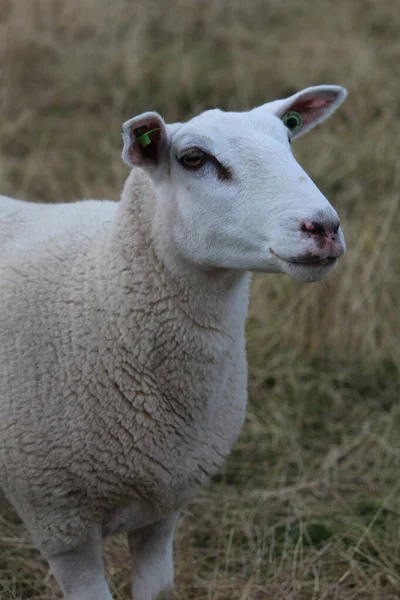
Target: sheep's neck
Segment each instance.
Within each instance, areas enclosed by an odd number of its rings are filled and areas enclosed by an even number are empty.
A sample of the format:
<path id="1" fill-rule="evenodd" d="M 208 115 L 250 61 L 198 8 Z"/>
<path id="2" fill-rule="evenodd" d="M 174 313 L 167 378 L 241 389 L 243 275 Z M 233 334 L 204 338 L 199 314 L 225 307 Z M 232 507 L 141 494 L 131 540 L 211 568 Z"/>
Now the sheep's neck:
<path id="1" fill-rule="evenodd" d="M 139 171 L 128 178 L 123 193 L 112 237 L 113 252 L 119 263 L 114 271 L 124 273 L 119 282 L 132 290 L 131 299 L 134 306 L 141 297 L 139 290 L 147 292 L 146 300 L 148 308 L 168 298 L 190 318 L 201 327 L 217 330 L 225 330 L 230 334 L 235 330 L 243 328 L 247 313 L 250 273 L 221 270 L 204 270 L 184 263 L 173 251 L 173 242 L 168 239 L 168 229 L 158 230 L 155 226 L 155 195 L 148 178 Z"/>
<path id="2" fill-rule="evenodd" d="M 249 274 L 210 273 L 206 276 L 194 273 L 189 279 L 185 273 L 182 279 L 171 273 L 157 253 L 151 235 L 151 219 L 147 219 L 140 203 L 123 196 L 115 220 L 109 232 L 107 243 L 102 246 L 97 289 L 99 341 L 109 349 L 102 348 L 101 356 L 106 371 L 126 399 L 137 407 L 143 394 L 149 393 L 161 403 L 173 404 L 195 421 L 201 405 L 208 414 L 210 404 L 216 408 L 226 401 L 225 397 L 234 398 L 242 407 L 245 400 L 245 385 L 246 371 L 244 326 L 247 312 Z"/>

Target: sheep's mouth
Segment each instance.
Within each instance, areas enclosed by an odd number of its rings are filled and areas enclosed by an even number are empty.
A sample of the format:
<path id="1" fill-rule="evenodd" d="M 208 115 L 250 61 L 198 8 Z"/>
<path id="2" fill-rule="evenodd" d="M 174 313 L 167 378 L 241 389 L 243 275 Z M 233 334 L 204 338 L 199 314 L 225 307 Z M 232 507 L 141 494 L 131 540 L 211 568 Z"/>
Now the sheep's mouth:
<path id="1" fill-rule="evenodd" d="M 309 254 L 302 256 L 290 258 L 290 259 L 282 257 L 271 248 L 270 249 L 271 253 L 278 258 L 283 261 L 289 264 L 298 266 L 315 267 L 326 267 L 334 265 L 338 258 L 331 256 L 323 258 L 319 258 L 315 255 Z"/>
<path id="2" fill-rule="evenodd" d="M 337 258 L 335 257 L 327 257 L 323 259 L 304 260 L 292 259 L 286 261 L 290 263 L 292 264 L 313 267 L 321 267 L 330 266 L 334 264 L 337 260 Z"/>

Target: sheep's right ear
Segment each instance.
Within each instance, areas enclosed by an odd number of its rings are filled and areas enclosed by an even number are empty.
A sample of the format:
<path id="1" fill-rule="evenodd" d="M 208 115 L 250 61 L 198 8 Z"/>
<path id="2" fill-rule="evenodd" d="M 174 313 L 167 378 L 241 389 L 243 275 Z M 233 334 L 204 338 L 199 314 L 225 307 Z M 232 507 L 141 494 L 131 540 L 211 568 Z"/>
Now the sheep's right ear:
<path id="1" fill-rule="evenodd" d="M 125 122 L 122 127 L 124 146 L 122 153 L 122 158 L 128 166 L 140 166 L 155 169 L 167 159 L 168 147 L 167 133 L 165 123 L 161 116 L 154 112 L 146 112 Z"/>

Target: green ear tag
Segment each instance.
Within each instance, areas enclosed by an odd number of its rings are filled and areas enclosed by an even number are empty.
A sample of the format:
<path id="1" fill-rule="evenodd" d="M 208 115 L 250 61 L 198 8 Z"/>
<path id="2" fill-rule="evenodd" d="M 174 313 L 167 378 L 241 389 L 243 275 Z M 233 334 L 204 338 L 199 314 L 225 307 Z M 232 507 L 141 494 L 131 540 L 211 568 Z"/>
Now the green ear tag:
<path id="1" fill-rule="evenodd" d="M 150 139 L 150 134 L 160 129 L 161 128 L 156 128 L 151 130 L 150 130 L 142 134 L 138 137 L 135 139 L 142 145 L 140 146 L 145 147 L 151 144 L 152 142 L 151 137 Z"/>
<path id="2" fill-rule="evenodd" d="M 295 111 L 290 111 L 283 116 L 282 119 L 287 128 L 293 133 L 297 132 L 303 125 L 303 119 L 300 113 L 299 113 Z"/>

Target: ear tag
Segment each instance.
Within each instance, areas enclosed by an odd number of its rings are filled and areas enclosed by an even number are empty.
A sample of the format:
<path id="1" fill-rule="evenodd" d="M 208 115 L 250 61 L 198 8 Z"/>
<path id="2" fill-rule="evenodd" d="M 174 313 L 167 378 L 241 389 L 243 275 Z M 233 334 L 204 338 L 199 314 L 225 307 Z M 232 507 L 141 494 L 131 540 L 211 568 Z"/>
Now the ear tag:
<path id="1" fill-rule="evenodd" d="M 297 132 L 303 125 L 303 118 L 301 114 L 295 111 L 291 111 L 287 113 L 282 117 L 283 122 L 288 129 L 293 133 Z"/>
<path id="2" fill-rule="evenodd" d="M 156 128 L 151 130 L 150 130 L 140 135 L 136 139 L 141 145 L 142 147 L 146 147 L 152 143 L 152 141 L 150 137 L 150 134 L 160 129 L 161 128 Z"/>

